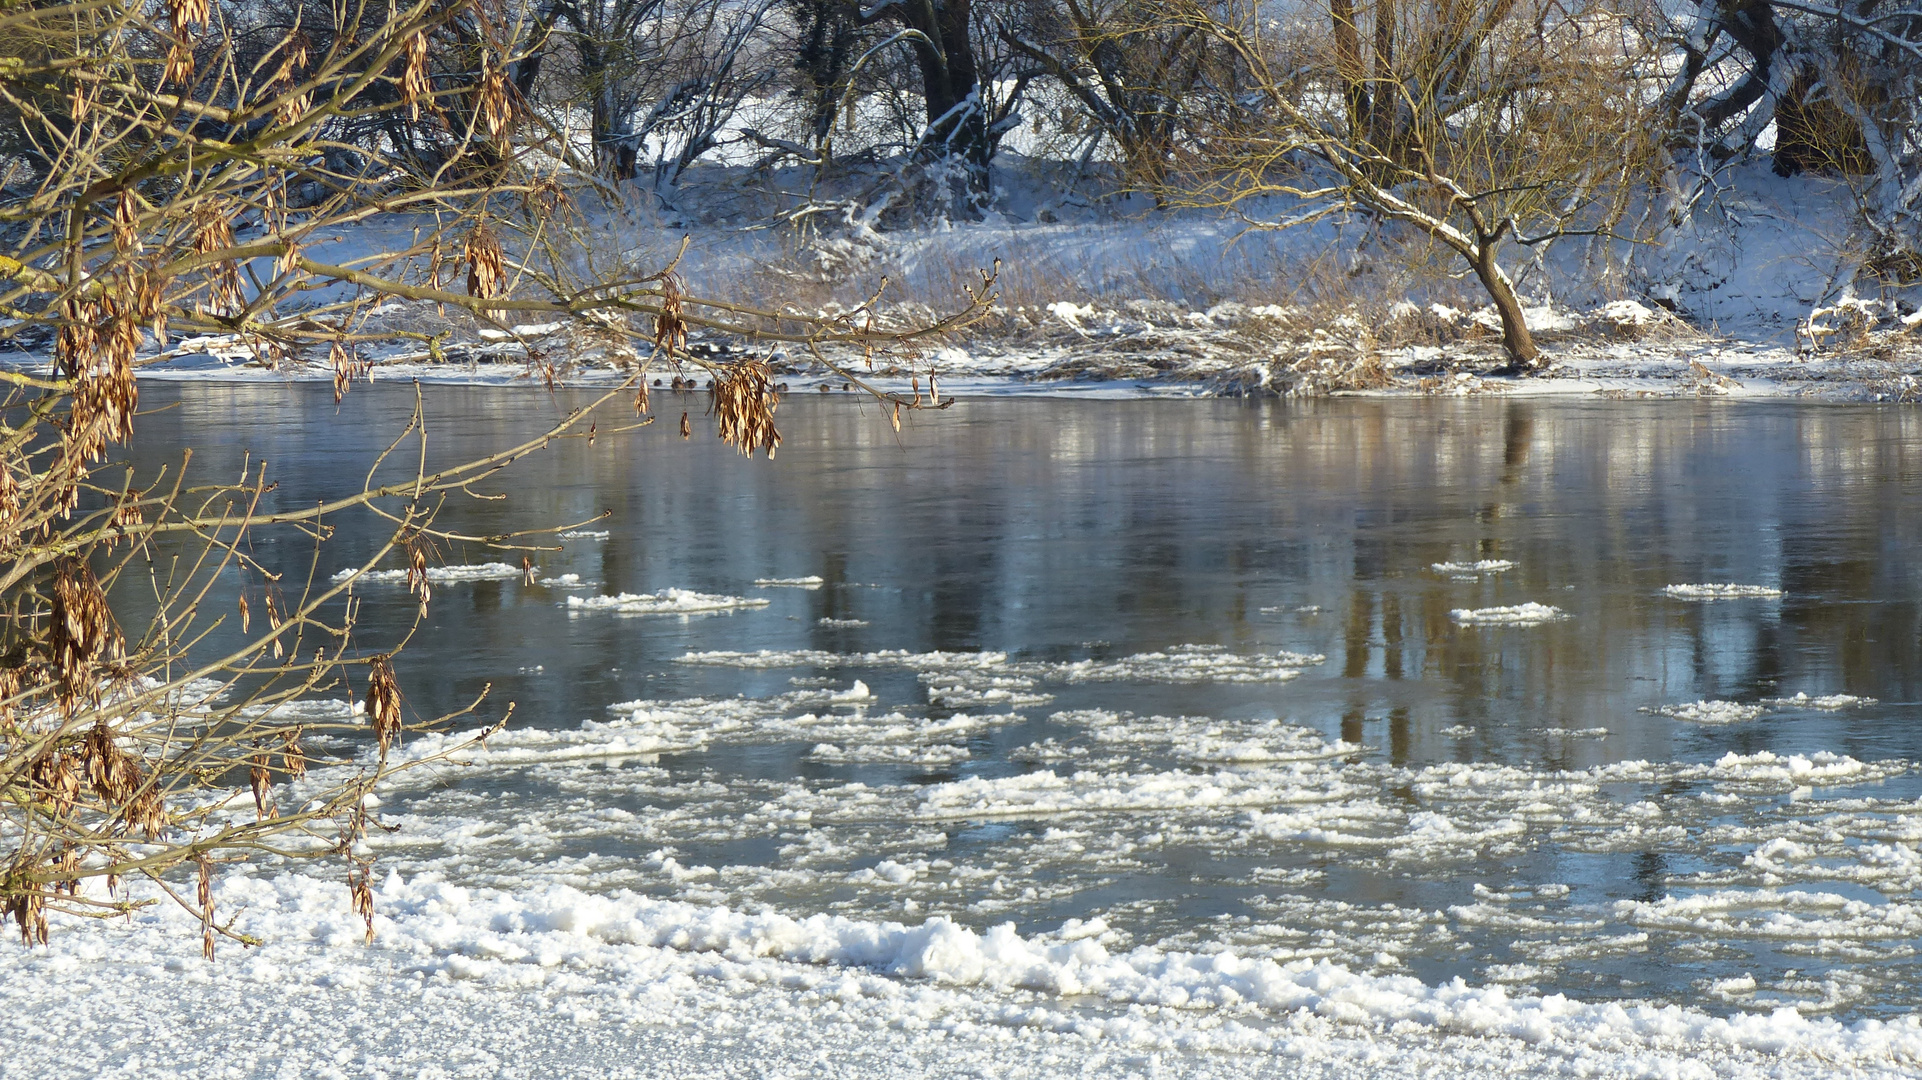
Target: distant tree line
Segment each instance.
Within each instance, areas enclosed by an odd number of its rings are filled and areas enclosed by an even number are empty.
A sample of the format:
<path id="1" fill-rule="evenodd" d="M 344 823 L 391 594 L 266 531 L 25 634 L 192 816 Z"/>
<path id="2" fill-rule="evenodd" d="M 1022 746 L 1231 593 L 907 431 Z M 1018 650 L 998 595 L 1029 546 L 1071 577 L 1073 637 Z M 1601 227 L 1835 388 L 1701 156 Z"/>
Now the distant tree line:
<path id="1" fill-rule="evenodd" d="M 1512 325 L 1507 344 L 1519 360 L 1533 356 L 1502 270 L 1502 250 L 1618 230 L 1622 213 L 1655 190 L 1685 208 L 1728 162 L 1763 156 L 1783 175 L 1826 174 L 1849 179 L 1861 211 L 1864 268 L 1913 279 L 1922 268 L 1922 0 L 1706 0 L 1680 5 L 1644 0 L 441 0 L 424 67 L 432 105 L 330 119 L 335 171 L 350 170 L 356 154 L 432 177 L 455 157 L 473 163 L 474 108 L 495 102 L 483 125 L 537 130 L 573 166 L 616 183 L 645 185 L 672 204 L 695 162 L 720 162 L 787 178 L 879 177 L 871 198 L 966 217 L 993 202 L 995 160 L 1010 149 L 1078 164 L 1114 191 L 1148 192 L 1161 205 L 1208 203 L 1247 208 L 1254 197 L 1284 194 L 1304 204 L 1298 212 L 1259 212 L 1264 224 L 1289 224 L 1331 206 L 1407 222 L 1460 254 Z M 267 76 L 282 37 L 295 34 L 312 56 L 332 55 L 379 32 L 389 6 L 333 0 L 163 0 L 148 48 L 169 56 L 169 12 L 207 10 L 197 49 L 225 48 Z M 42 148 L 6 128 L 14 189 L 52 166 Z M 0 106 L 59 114 L 62 103 L 12 94 Z M 389 76 L 369 92 L 399 96 L 402 82 Z"/>

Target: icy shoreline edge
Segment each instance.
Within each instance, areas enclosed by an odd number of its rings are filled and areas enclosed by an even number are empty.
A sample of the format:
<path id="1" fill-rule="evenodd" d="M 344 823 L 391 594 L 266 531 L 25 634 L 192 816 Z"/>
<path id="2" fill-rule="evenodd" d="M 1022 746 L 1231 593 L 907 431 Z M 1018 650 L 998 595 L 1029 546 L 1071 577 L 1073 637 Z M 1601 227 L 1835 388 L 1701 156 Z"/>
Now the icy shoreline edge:
<path id="1" fill-rule="evenodd" d="M 1806 400 L 1852 402 L 1922 402 L 1922 362 L 1842 357 L 1802 358 L 1780 345 L 1756 343 L 1706 346 L 1585 346 L 1548 352 L 1546 369 L 1515 375 L 1497 373 L 1499 358 L 1481 357 L 1448 360 L 1412 355 L 1390 357 L 1383 386 L 1306 391 L 1290 386 L 1289 371 L 1281 362 L 1233 367 L 1175 364 L 1146 377 L 1081 366 L 1075 375 L 1059 374 L 1062 356 L 1045 350 L 1025 355 L 983 352 L 932 366 L 942 397 L 1183 398 L 1234 397 L 1457 397 Z M 182 383 L 331 383 L 334 373 L 324 365 L 304 362 L 268 367 L 242 360 L 198 354 L 146 365 L 136 373 L 142 381 Z M 418 382 L 428 385 L 549 388 L 542 374 L 515 360 L 500 359 L 474 363 L 384 362 L 373 369 L 373 382 Z M 556 385 L 589 390 L 619 384 L 630 372 L 607 366 L 583 365 L 561 371 Z M 790 393 L 828 397 L 843 392 L 841 378 L 830 374 L 794 373 L 782 377 Z M 912 373 L 868 377 L 877 389 L 910 394 L 926 387 L 926 369 L 918 364 Z M 45 361 L 31 358 L 0 361 L 8 370 L 44 375 Z M 1117 369 L 1141 361 L 1134 356 L 1117 360 Z"/>

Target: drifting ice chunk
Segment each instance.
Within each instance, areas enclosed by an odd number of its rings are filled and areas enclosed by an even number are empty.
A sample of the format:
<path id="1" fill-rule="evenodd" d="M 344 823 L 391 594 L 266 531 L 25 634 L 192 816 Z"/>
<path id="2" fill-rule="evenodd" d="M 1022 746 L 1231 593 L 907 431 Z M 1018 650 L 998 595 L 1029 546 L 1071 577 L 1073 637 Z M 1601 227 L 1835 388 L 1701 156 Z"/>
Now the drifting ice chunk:
<path id="1" fill-rule="evenodd" d="M 1706 584 L 1672 584 L 1665 587 L 1664 593 L 1671 598 L 1690 600 L 1711 600 L 1737 598 L 1774 598 L 1782 596 L 1782 590 L 1774 587 L 1728 583 L 1710 583 Z"/>
<path id="2" fill-rule="evenodd" d="M 1763 704 L 1771 706 L 1797 708 L 1807 708 L 1825 711 L 1835 711 L 1858 706 L 1871 706 L 1878 703 L 1877 699 L 1846 694 L 1811 696 L 1804 692 L 1800 692 L 1792 696 L 1784 698 L 1764 699 Z"/>
<path id="3" fill-rule="evenodd" d="M 619 594 L 614 596 L 568 597 L 566 605 L 571 612 L 594 611 L 609 611 L 624 615 L 684 614 L 711 612 L 767 606 L 770 601 L 760 598 L 749 598 L 704 594 L 688 590 L 670 588 L 656 594 Z"/>
<path id="4" fill-rule="evenodd" d="M 1499 559 L 1485 559 L 1472 562 L 1443 562 L 1431 564 L 1431 569 L 1437 573 L 1448 574 L 1470 574 L 1497 573 L 1511 569 L 1516 565 L 1512 561 Z"/>
<path id="5" fill-rule="evenodd" d="M 1455 609 L 1451 611 L 1451 618 L 1458 623 L 1466 625 L 1535 625 L 1567 618 L 1567 614 L 1559 607 L 1529 602 L 1520 605 L 1477 609 Z"/>
<path id="6" fill-rule="evenodd" d="M 426 568 L 426 577 L 429 582 L 442 584 L 491 580 L 507 580 L 521 577 L 526 572 L 521 568 L 498 562 L 440 566 Z M 408 571 L 404 569 L 368 571 L 357 580 L 363 583 L 398 584 L 407 582 Z M 333 575 L 331 579 L 334 583 L 342 583 L 354 575 L 354 569 L 345 569 Z"/>
<path id="7" fill-rule="evenodd" d="M 1687 721 L 1706 724 L 1728 724 L 1751 720 L 1763 714 L 1767 709 L 1762 705 L 1748 705 L 1722 700 L 1702 700 L 1691 703 L 1641 709 L 1641 711 Z"/>

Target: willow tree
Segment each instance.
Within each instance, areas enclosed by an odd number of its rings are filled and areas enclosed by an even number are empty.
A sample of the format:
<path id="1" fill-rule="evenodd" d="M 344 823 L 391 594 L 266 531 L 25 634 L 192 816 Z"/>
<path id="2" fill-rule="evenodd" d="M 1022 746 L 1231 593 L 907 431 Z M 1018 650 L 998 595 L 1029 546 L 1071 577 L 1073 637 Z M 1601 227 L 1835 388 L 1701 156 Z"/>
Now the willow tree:
<path id="1" fill-rule="evenodd" d="M 1180 0 L 1167 15 L 1173 23 L 1198 28 L 1233 56 L 1238 71 L 1218 89 L 1212 107 L 1191 120 L 1197 128 L 1171 192 L 1176 201 L 1238 208 L 1255 228 L 1286 228 L 1355 210 L 1411 227 L 1453 252 L 1472 273 L 1500 316 L 1503 345 L 1514 366 L 1537 366 L 1541 355 L 1526 323 L 1509 261 L 1511 251 L 1538 249 L 1567 238 L 1612 233 L 1637 182 L 1645 178 L 1656 142 L 1650 79 L 1659 73 L 1656 55 L 1617 5 L 1588 0 L 1437 0 L 1419 3 L 1378 0 L 1365 7 L 1337 0 L 1305 17 L 1278 22 L 1255 0 Z M 1289 211 L 1265 217 L 1255 202 L 1287 204 Z"/>
<path id="2" fill-rule="evenodd" d="M 0 105 L 9 115 L 5 199 L 0 204 L 0 340 L 45 360 L 0 372 L 0 908 L 30 942 L 48 938 L 50 911 L 100 915 L 169 896 L 201 916 L 207 952 L 229 928 L 215 917 L 213 866 L 265 854 L 342 859 L 353 901 L 373 928 L 365 794 L 408 761 L 390 751 L 406 733 L 453 719 L 408 717 L 387 648 L 364 644 L 344 595 L 359 572 L 395 552 L 424 613 L 432 559 L 450 541 L 518 550 L 528 537 L 455 534 L 435 524 L 435 507 L 559 439 L 593 436 L 595 410 L 618 397 L 645 413 L 648 365 L 668 359 L 709 369 L 717 434 L 746 452 L 774 452 L 777 396 L 765 363 L 687 355 L 687 333 L 702 326 L 754 338 L 873 346 L 958 325 L 987 299 L 987 284 L 952 317 L 883 336 L 860 307 L 838 320 L 810 319 L 689 295 L 667 270 L 599 272 L 579 248 L 588 229 L 568 223 L 569 176 L 509 85 L 520 34 L 503 7 L 422 0 L 398 8 L 337 6 L 332 26 L 295 22 L 263 38 L 256 8 L 171 0 L 158 12 L 136 0 L 78 0 L 9 8 L 0 19 Z M 230 482 L 198 483 L 175 468 L 144 471 L 118 457 L 139 424 L 139 371 L 173 335 L 220 335 L 270 362 L 331 364 L 338 398 L 370 369 L 362 350 L 387 336 L 368 319 L 387 300 L 446 307 L 498 326 L 532 312 L 633 340 L 641 360 L 622 383 L 531 440 L 465 463 L 428 470 L 420 410 L 353 497 L 299 507 L 290 491 L 270 510 L 265 464 Z M 355 513 L 388 532 L 374 559 L 340 579 L 287 580 L 249 555 L 254 534 L 271 529 L 318 545 Z M 332 239 L 378 220 L 419 226 L 394 248 L 335 255 Z M 424 138 L 385 138 L 386 121 L 421 128 Z M 478 699 L 459 714 L 485 710 L 496 725 L 507 715 Z M 121 883 L 136 877 L 151 883 L 137 899 Z"/>

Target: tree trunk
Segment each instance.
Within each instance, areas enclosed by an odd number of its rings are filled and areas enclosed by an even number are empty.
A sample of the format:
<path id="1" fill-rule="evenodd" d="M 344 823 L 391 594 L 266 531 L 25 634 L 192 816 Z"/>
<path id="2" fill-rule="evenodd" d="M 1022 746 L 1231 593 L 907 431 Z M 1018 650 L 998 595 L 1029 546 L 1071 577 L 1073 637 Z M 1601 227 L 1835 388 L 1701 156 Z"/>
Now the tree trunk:
<path id="1" fill-rule="evenodd" d="M 1349 138 L 1359 143 L 1367 138 L 1371 96 L 1366 85 L 1358 28 L 1356 22 L 1353 0 L 1331 0 L 1330 5 L 1337 74 L 1342 84 L 1347 112 Z"/>
<path id="2" fill-rule="evenodd" d="M 971 0 L 905 0 L 884 6 L 874 17 L 890 17 L 922 36 L 910 43 L 922 77 L 928 128 L 922 141 L 921 154 L 928 159 L 948 159 L 959 166 L 953 192 L 958 210 L 971 215 L 989 191 L 989 163 L 994 145 L 989 136 L 985 102 L 979 92 L 977 61 L 972 48 Z"/>

